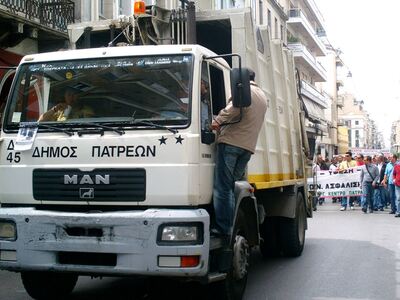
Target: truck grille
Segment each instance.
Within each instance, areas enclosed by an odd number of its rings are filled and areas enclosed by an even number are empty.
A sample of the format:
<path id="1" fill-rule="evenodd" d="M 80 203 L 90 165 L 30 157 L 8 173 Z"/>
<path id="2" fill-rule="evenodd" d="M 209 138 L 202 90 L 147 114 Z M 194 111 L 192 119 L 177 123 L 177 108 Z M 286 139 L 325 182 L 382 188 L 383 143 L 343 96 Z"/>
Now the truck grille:
<path id="1" fill-rule="evenodd" d="M 82 171 L 78 169 L 35 169 L 33 172 L 33 196 L 35 200 L 68 201 L 145 201 L 146 191 L 146 174 L 145 169 L 95 169 L 92 171 Z"/>

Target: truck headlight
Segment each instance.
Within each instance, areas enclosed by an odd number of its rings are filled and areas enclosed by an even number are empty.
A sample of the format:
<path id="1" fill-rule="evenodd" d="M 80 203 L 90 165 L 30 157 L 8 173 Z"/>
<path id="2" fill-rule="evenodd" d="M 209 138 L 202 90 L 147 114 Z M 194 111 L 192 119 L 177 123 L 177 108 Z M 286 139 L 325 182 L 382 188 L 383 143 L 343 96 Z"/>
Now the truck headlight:
<path id="1" fill-rule="evenodd" d="M 164 224 L 159 227 L 158 236 L 157 240 L 159 244 L 182 244 L 186 245 L 201 244 L 203 243 L 203 228 L 202 223 L 175 223 L 171 224 Z"/>
<path id="2" fill-rule="evenodd" d="M 15 223 L 13 221 L 7 220 L 0 220 L 0 239 L 9 240 L 15 241 L 17 236 L 16 227 Z"/>

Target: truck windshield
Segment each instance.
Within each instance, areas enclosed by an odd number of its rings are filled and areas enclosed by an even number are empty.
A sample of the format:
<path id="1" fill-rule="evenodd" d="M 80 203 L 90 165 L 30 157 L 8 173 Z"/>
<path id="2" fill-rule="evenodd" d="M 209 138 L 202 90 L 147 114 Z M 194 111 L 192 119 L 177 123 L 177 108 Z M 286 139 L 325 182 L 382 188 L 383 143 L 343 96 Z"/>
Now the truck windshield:
<path id="1" fill-rule="evenodd" d="M 192 55 L 162 55 L 154 56 L 111 58 L 25 64 L 20 67 L 5 118 L 5 129 L 17 128 L 21 122 L 41 122 L 50 124 L 54 126 L 64 126 L 73 127 L 78 124 L 98 122 L 121 127 L 133 120 L 147 120 L 161 125 L 182 127 L 188 125 L 190 120 L 190 87 L 192 63 Z"/>

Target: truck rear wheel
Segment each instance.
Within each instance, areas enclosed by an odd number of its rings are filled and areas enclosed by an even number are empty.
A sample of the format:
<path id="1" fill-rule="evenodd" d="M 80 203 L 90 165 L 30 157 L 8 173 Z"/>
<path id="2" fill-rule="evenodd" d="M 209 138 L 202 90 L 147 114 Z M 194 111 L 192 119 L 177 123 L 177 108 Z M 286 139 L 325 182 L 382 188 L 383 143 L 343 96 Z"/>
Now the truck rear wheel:
<path id="1" fill-rule="evenodd" d="M 304 247 L 305 238 L 306 222 L 306 214 L 304 205 L 303 196 L 300 192 L 297 195 L 296 214 L 294 219 L 288 218 L 282 218 L 280 224 L 280 229 L 279 233 L 280 237 L 281 250 L 284 256 L 293 257 L 297 257 L 301 255 Z"/>
<path id="2" fill-rule="evenodd" d="M 79 275 L 71 274 L 66 274 L 50 272 L 34 272 L 25 272 L 21 273 L 22 282 L 27 293 L 33 298 L 38 300 L 63 299 L 67 297 L 71 293 L 75 286 Z"/>

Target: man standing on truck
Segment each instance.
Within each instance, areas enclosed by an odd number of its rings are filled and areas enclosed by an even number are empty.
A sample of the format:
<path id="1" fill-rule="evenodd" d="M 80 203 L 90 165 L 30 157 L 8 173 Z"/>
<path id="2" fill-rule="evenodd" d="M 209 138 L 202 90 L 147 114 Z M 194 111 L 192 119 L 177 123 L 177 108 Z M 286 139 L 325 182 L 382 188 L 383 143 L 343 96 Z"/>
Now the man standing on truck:
<path id="1" fill-rule="evenodd" d="M 234 191 L 235 181 L 239 180 L 243 177 L 248 162 L 255 149 L 259 132 L 262 126 L 267 108 L 267 99 L 264 93 L 258 85 L 254 82 L 255 78 L 255 72 L 250 70 L 251 106 L 242 109 L 242 117 L 240 122 L 236 122 L 240 117 L 240 108 L 234 107 L 231 100 L 219 113 L 212 122 L 212 129 L 218 131 L 217 146 L 217 155 L 215 169 L 213 196 L 213 200 L 215 213 L 216 227 L 213 231 L 214 234 L 225 236 L 231 236 L 232 230 L 235 207 L 235 202 Z"/>

